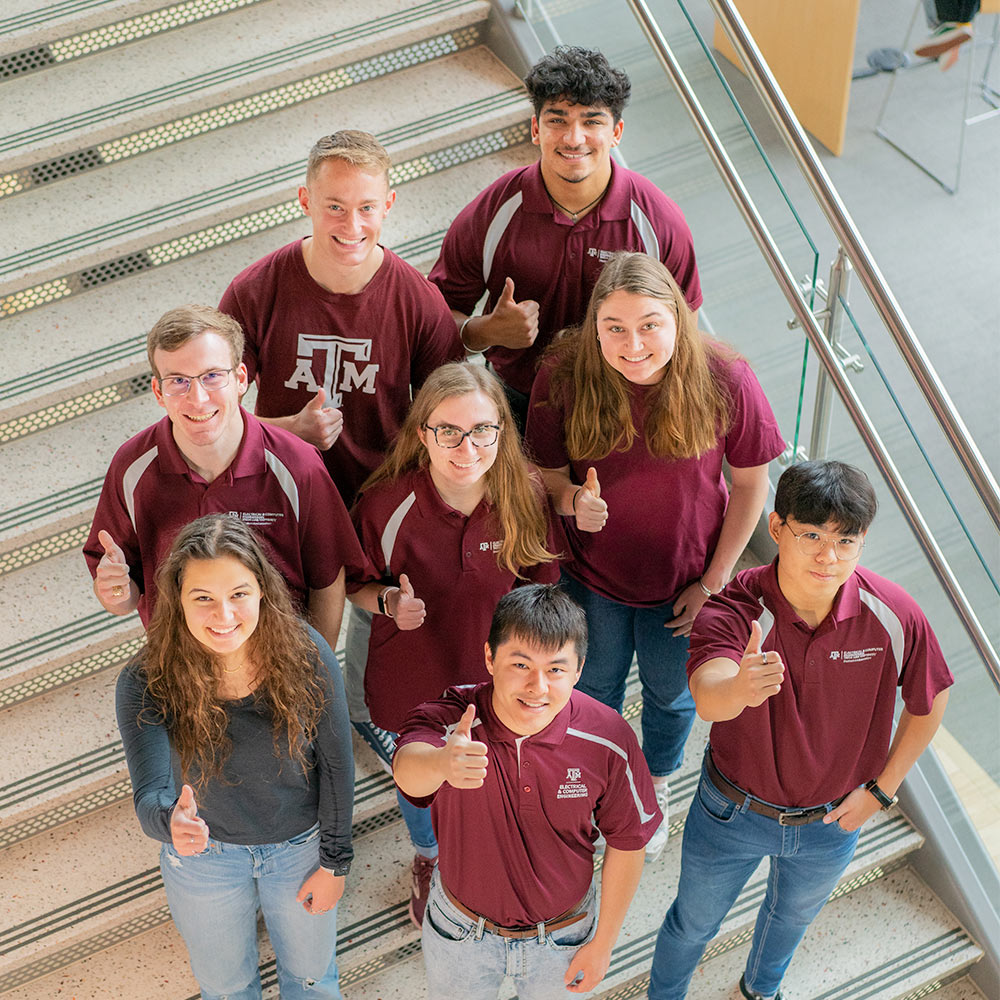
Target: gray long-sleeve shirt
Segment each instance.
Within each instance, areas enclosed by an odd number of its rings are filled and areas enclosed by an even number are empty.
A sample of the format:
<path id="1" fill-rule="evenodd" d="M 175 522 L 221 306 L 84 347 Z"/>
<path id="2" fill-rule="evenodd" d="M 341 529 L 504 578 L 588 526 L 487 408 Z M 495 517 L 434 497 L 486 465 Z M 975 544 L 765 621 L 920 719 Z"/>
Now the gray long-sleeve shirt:
<path id="1" fill-rule="evenodd" d="M 197 806 L 214 839 L 235 844 L 279 843 L 298 835 L 320 822 L 319 863 L 340 875 L 347 873 L 353 856 L 351 841 L 354 777 L 351 731 L 341 669 L 327 642 L 312 627 L 306 627 L 321 656 L 316 671 L 325 690 L 326 702 L 315 739 L 305 751 L 306 771 L 291 758 L 284 733 L 276 756 L 270 715 L 252 696 L 225 703 L 232 751 L 219 776 L 210 780 L 196 795 Z M 161 707 L 149 697 L 141 650 L 119 674 L 116 692 L 116 711 L 132 784 L 135 809 L 144 832 L 153 839 L 170 842 L 170 816 L 183 786 L 179 757 L 171 743 Z"/>

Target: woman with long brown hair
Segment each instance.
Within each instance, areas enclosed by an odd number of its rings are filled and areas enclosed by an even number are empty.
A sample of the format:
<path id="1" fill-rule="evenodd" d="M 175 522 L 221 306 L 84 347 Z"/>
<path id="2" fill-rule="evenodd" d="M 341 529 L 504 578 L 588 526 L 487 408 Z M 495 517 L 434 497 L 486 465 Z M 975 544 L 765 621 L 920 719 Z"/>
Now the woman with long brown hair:
<path id="1" fill-rule="evenodd" d="M 441 694 L 449 685 L 487 680 L 483 647 L 497 600 L 521 581 L 553 582 L 560 576 L 555 559 L 562 549 L 562 537 L 554 535 L 550 509 L 539 473 L 526 461 L 506 397 L 498 380 L 481 365 L 453 363 L 437 368 L 421 386 L 388 457 L 364 485 L 352 514 L 365 552 L 374 571 L 367 577 L 347 581 L 350 601 L 373 615 L 365 678 L 366 700 L 374 723 L 393 737 L 414 707 Z M 400 796 L 400 803 L 416 852 L 410 916 L 420 925 L 437 847 L 427 809 L 417 809 Z M 382 749 L 383 759 L 391 758 L 390 745 Z"/>
<path id="2" fill-rule="evenodd" d="M 647 846 L 647 856 L 657 856 L 668 838 L 668 775 L 680 765 L 695 711 L 684 673 L 690 627 L 702 604 L 728 581 L 761 513 L 768 489 L 767 463 L 784 451 L 784 443 L 761 387 L 744 359 L 699 332 L 681 291 L 664 264 L 642 253 L 613 253 L 594 287 L 583 325 L 555 343 L 534 382 L 525 442 L 540 465 L 557 512 L 565 516 L 569 555 L 563 567 L 564 586 L 587 612 L 591 641 L 579 688 L 621 712 L 631 659 L 637 655 L 643 694 L 643 747 L 665 820 Z M 721 473 L 724 458 L 731 468 L 731 492 Z"/>
<path id="3" fill-rule="evenodd" d="M 149 837 L 162 841 L 161 870 L 172 916 L 188 948 L 192 969 L 205 999 L 260 1000 L 255 914 L 261 910 L 274 948 L 282 998 L 341 1000 L 336 962 L 336 908 L 352 858 L 353 763 L 349 722 L 339 664 L 321 635 L 295 616 L 285 582 L 267 559 L 255 534 L 234 516 L 209 514 L 182 528 L 157 573 L 158 598 L 144 648 L 123 670 L 117 683 L 116 706 L 140 824 Z"/>

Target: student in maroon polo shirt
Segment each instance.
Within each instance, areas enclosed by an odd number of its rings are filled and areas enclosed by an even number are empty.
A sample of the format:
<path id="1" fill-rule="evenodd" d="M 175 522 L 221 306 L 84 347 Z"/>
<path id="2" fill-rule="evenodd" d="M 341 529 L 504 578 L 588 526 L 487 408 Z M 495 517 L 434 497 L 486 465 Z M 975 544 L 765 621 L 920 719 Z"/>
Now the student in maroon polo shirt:
<path id="1" fill-rule="evenodd" d="M 836 461 L 812 461 L 788 468 L 779 480 L 768 528 L 779 549 L 775 563 L 744 571 L 705 605 L 694 626 L 687 670 L 699 715 L 713 723 L 700 784 L 685 824 L 678 893 L 658 934 L 649 993 L 650 1000 L 682 1000 L 701 955 L 759 862 L 770 855 L 770 877 L 739 990 L 749 1000 L 780 997 L 779 986 L 797 945 L 853 857 L 861 825 L 881 808 L 891 808 L 900 784 L 938 729 L 953 680 L 931 628 L 915 602 L 900 587 L 857 565 L 876 507 L 875 491 L 862 471 Z M 894 736 L 891 729 L 898 687 L 905 703 Z"/>
<path id="2" fill-rule="evenodd" d="M 440 694 L 450 685 L 488 679 L 479 650 L 498 599 L 524 579 L 553 583 L 560 576 L 556 558 L 566 545 L 539 474 L 526 460 L 499 380 L 480 365 L 456 362 L 441 367 L 425 381 L 384 464 L 368 480 L 352 513 L 371 571 L 347 581 L 352 603 L 374 614 L 365 675 L 366 699 L 374 724 L 392 735 L 398 732 L 413 707 Z M 418 809 L 400 796 L 400 804 L 415 850 L 410 908 L 411 919 L 420 926 L 438 848 L 428 809 Z M 381 753 L 387 765 L 391 763 L 391 744 Z"/>
<path id="3" fill-rule="evenodd" d="M 443 242 L 441 255 L 428 277 L 442 290 L 469 350 L 484 351 L 504 383 L 522 427 L 539 358 L 557 331 L 581 322 L 590 292 L 611 251 L 640 250 L 664 262 L 683 289 L 690 309 L 699 309 L 702 299 L 691 234 L 679 207 L 647 179 L 611 160 L 623 132 L 622 112 L 630 96 L 630 82 L 624 71 L 612 68 L 601 52 L 571 46 L 560 47 L 540 60 L 524 80 L 535 111 L 531 124 L 532 141 L 540 148 L 540 162 L 507 173 L 483 191 L 455 218 Z M 489 295 L 481 316 L 472 312 L 485 291 Z"/>
<path id="4" fill-rule="evenodd" d="M 782 452 L 785 445 L 760 385 L 746 362 L 724 346 L 701 335 L 679 287 L 662 263 L 642 253 L 613 254 L 595 285 L 583 326 L 554 345 L 533 387 L 526 438 L 529 453 L 541 465 L 558 513 L 565 515 L 570 556 L 564 565 L 565 588 L 587 613 L 592 642 L 580 689 L 620 712 L 632 656 L 637 656 L 643 691 L 643 748 L 665 821 L 646 849 L 652 859 L 664 848 L 668 834 L 668 775 L 680 766 L 695 711 L 684 673 L 691 623 L 711 592 L 721 590 L 755 527 L 767 495 L 767 463 Z M 732 488 L 728 490 L 722 474 L 723 459 L 730 465 Z"/>
<path id="5" fill-rule="evenodd" d="M 631 727 L 615 712 L 574 689 L 588 645 L 584 612 L 557 586 L 530 585 L 510 591 L 497 604 L 484 653 L 491 682 L 452 688 L 414 711 L 399 736 L 393 769 L 398 786 L 416 804 L 431 806 L 441 846 L 440 865 L 433 878 L 423 927 L 422 944 L 431 997 L 495 1000 L 506 972 L 516 968 L 515 983 L 522 1000 L 541 1000 L 591 992 L 605 976 L 613 947 L 642 872 L 645 843 L 661 822 L 648 772 Z M 593 856 L 598 830 L 606 837 L 599 915 L 594 913 Z"/>
<path id="6" fill-rule="evenodd" d="M 137 610 L 146 625 L 155 599 L 155 575 L 179 528 L 205 513 L 233 513 L 255 529 L 298 604 L 333 649 L 336 645 L 344 606 L 345 567 L 357 574 L 365 562 L 344 506 L 316 450 L 288 432 L 262 424 L 243 410 L 239 402 L 247 387 L 247 371 L 242 363 L 243 337 L 238 322 L 210 307 L 190 305 L 168 310 L 149 331 L 147 342 L 154 396 L 168 415 L 121 446 L 112 460 L 84 550 L 99 602 L 114 615 Z"/>

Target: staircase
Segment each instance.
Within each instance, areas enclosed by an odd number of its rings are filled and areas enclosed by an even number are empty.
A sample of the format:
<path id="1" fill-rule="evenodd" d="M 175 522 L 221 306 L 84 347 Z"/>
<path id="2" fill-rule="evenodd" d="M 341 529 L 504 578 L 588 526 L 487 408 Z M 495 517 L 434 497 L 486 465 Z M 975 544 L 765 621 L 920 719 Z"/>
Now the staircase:
<path id="1" fill-rule="evenodd" d="M 454 214 L 490 180 L 536 156 L 528 140 L 529 107 L 515 77 L 485 45 L 492 8 L 485 0 L 369 0 L 364 4 L 307 0 L 188 0 L 165 8 L 160 0 L 7 0 L 0 22 L 0 686 L 0 988 L 4 1000 L 192 998 L 197 994 L 182 944 L 169 919 L 157 867 L 157 847 L 138 828 L 113 714 L 117 671 L 143 642 L 137 617 L 112 617 L 97 606 L 80 552 L 109 460 L 120 443 L 161 416 L 150 391 L 144 332 L 164 310 L 182 302 L 216 303 L 232 276 L 264 253 L 309 232 L 295 198 L 307 151 L 318 136 L 346 126 L 374 131 L 393 156 L 398 201 L 386 223 L 385 243 L 426 271 Z M 811 931 L 788 976 L 788 992 L 796 998 L 908 998 L 971 1000 L 983 996 L 962 972 L 981 952 L 906 864 L 922 838 L 898 812 L 869 823 L 846 879 Z M 366 747 L 357 744 L 356 861 L 340 911 L 339 954 L 346 997 L 418 1000 L 426 996 L 417 937 L 406 916 L 410 851 L 389 781 Z M 601 997 L 642 997 L 656 931 L 676 884 L 684 813 L 693 793 L 706 729 L 698 726 L 672 788 L 673 837 L 663 856 L 646 870 Z M 732 997 L 763 880 L 758 873 L 744 892 L 694 980 L 693 997 Z M 263 944 L 263 981 L 275 997 L 273 960 Z M 634 690 L 627 711 L 639 715 Z"/>

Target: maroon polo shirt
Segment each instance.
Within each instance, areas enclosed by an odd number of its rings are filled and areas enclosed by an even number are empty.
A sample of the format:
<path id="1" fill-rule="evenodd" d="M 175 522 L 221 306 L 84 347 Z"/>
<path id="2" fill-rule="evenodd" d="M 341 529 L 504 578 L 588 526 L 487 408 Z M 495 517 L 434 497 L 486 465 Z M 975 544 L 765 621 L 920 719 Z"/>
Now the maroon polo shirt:
<path id="1" fill-rule="evenodd" d="M 830 802 L 880 774 L 886 762 L 890 743 L 897 685 L 911 715 L 928 715 L 936 695 L 954 683 L 936 638 L 920 608 L 901 587 L 861 567 L 840 587 L 831 611 L 815 630 L 798 616 L 779 589 L 776 562 L 740 572 L 722 592 L 705 604 L 692 629 L 688 676 L 709 659 L 723 656 L 739 663 L 749 639 L 752 620 L 760 620 L 763 633 L 762 651 L 778 651 L 786 670 L 781 692 L 730 721 L 713 723 L 710 739 L 714 763 L 731 781 L 761 799 L 782 806 L 807 808 Z"/>
<path id="2" fill-rule="evenodd" d="M 468 517 L 444 503 L 434 486 L 427 468 L 405 474 L 395 483 L 382 483 L 362 495 L 351 513 L 371 570 L 348 581 L 348 590 L 352 593 L 372 581 L 398 582 L 399 575 L 406 572 L 417 596 L 426 602 L 426 619 L 418 629 L 401 631 L 388 616 L 374 615 L 365 676 L 365 697 L 374 723 L 396 733 L 414 707 L 441 694 L 450 685 L 487 680 L 483 648 L 497 602 L 519 582 L 515 575 L 497 564 L 497 553 L 504 535 L 493 507 L 485 498 Z M 560 578 L 557 560 L 521 569 L 519 575 L 533 582 L 552 583 Z M 565 540 L 540 486 L 538 499 L 549 514 L 548 551 L 558 554 L 565 549 Z"/>
<path id="3" fill-rule="evenodd" d="M 731 395 L 731 426 L 712 449 L 696 458 L 675 460 L 651 456 L 644 439 L 647 402 L 656 388 L 626 384 L 631 396 L 632 418 L 638 434 L 628 451 L 614 451 L 603 459 L 570 461 L 565 445 L 564 426 L 570 407 L 550 399 L 551 361 L 541 367 L 532 394 L 524 442 L 531 456 L 541 467 L 560 468 L 569 464 L 572 481 L 583 484 L 590 466 L 596 468 L 603 498 L 608 504 L 608 521 L 601 532 L 578 531 L 573 517 L 563 519 L 571 553 L 565 570 L 585 586 L 607 598 L 630 606 L 650 607 L 672 602 L 683 588 L 704 575 L 717 545 L 728 501 L 728 492 L 722 472 L 724 458 L 735 468 L 763 465 L 781 454 L 786 446 L 764 392 L 746 361 L 720 359 L 712 364 Z"/>
<path id="4" fill-rule="evenodd" d="M 526 926 L 558 916 L 581 901 L 592 883 L 595 825 L 614 849 L 641 850 L 662 821 L 649 773 L 633 730 L 619 714 L 579 691 L 574 691 L 568 704 L 540 734 L 520 738 L 498 720 L 492 706 L 492 683 L 450 688 L 441 699 L 420 705 L 410 716 L 397 741 L 397 748 L 416 741 L 440 747 L 473 700 L 478 711 L 471 738 L 487 743 L 489 764 L 483 787 L 458 790 L 445 782 L 432 797 L 406 797 L 418 806 L 432 805 L 432 818 L 440 847 L 439 866 L 443 883 L 465 906 L 503 926 Z"/>
<path id="5" fill-rule="evenodd" d="M 529 395 L 540 356 L 557 331 L 582 322 L 594 284 L 610 253 L 617 251 L 641 251 L 663 262 L 679 283 L 692 310 L 700 307 L 702 298 L 691 233 L 679 207 L 649 180 L 612 162 L 612 176 L 606 195 L 595 209 L 575 224 L 554 206 L 545 189 L 539 163 L 508 172 L 478 195 L 456 218 L 445 237 L 439 258 L 429 275 L 451 307 L 470 315 L 484 292 L 490 293 L 483 312 L 488 314 L 498 301 L 508 276 L 513 278 L 515 302 L 531 298 L 540 304 L 538 336 L 534 344 L 527 349 L 490 348 L 485 354 L 506 383 Z"/>
<path id="6" fill-rule="evenodd" d="M 337 442 L 322 455 L 346 505 L 350 506 L 359 486 L 380 463 L 402 424 L 414 393 L 433 370 L 445 363 L 465 356 L 450 312 L 439 291 L 416 270 L 386 248 L 383 263 L 365 288 L 357 294 L 329 293 L 310 276 L 302 254 L 301 239 L 266 256 L 236 276 L 224 294 L 218 308 L 241 322 L 246 338 L 244 359 L 251 379 L 257 382 L 256 414 L 267 418 L 297 414 L 322 386 L 327 392 L 327 405 L 342 410 L 345 424 Z"/>
<path id="7" fill-rule="evenodd" d="M 305 608 L 308 591 L 327 587 L 336 581 L 342 567 L 349 573 L 363 572 L 364 559 L 343 503 L 316 450 L 289 432 L 264 424 L 241 409 L 245 429 L 238 452 L 227 470 L 209 484 L 187 465 L 174 440 L 169 416 L 140 432 L 119 448 L 109 467 L 84 552 L 92 576 L 104 552 L 97 533 L 105 528 L 123 551 L 132 576 L 142 593 L 137 609 L 144 624 L 148 624 L 155 595 L 155 573 L 179 529 L 200 516 L 212 513 L 233 513 L 254 529 L 301 610 Z"/>

